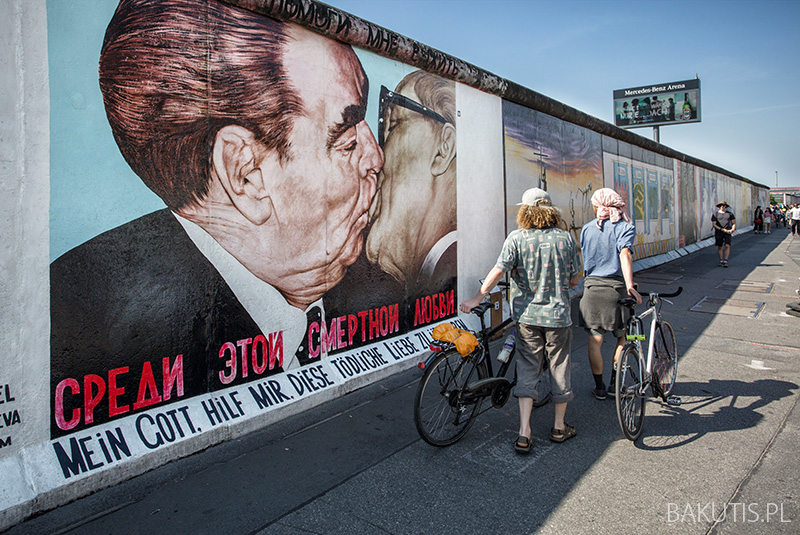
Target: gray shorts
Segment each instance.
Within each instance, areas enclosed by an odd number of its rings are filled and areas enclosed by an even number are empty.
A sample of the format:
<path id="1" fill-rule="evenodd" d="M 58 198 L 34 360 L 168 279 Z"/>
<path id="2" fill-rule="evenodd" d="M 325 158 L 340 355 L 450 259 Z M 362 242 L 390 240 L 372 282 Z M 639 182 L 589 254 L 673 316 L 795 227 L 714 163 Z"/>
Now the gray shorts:
<path id="1" fill-rule="evenodd" d="M 514 389 L 513 396 L 520 398 L 535 398 L 535 386 L 543 370 L 545 358 L 549 364 L 552 400 L 556 403 L 569 402 L 574 396 L 571 386 L 570 356 L 572 339 L 572 327 L 553 328 L 517 323 L 516 333 L 517 337 L 516 351 L 517 383 Z"/>

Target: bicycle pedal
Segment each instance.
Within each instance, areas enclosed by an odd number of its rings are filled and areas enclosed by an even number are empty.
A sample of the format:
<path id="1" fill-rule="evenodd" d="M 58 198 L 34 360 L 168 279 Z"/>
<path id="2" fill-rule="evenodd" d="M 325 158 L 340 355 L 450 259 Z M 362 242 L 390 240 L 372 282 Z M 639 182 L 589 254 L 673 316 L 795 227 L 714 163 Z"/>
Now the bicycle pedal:
<path id="1" fill-rule="evenodd" d="M 673 406 L 680 406 L 681 404 L 681 398 L 677 396 L 668 396 L 665 401 L 668 405 Z"/>

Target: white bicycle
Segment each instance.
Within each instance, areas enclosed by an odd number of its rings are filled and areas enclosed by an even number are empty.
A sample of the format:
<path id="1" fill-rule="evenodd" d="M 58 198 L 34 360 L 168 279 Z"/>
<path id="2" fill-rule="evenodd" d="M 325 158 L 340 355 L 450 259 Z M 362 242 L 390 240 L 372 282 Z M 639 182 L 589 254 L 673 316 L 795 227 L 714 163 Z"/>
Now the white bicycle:
<path id="1" fill-rule="evenodd" d="M 631 314 L 626 329 L 626 344 L 616 365 L 617 370 L 615 384 L 617 414 L 622 431 L 629 440 L 635 441 L 642 432 L 647 392 L 648 388 L 652 388 L 653 395 L 662 398 L 667 404 L 675 406 L 680 405 L 680 398 L 671 395 L 677 374 L 678 351 L 674 331 L 670 323 L 662 319 L 660 313 L 662 301 L 672 302 L 664 298 L 677 296 L 683 291 L 681 286 L 677 291 L 668 294 L 648 293 L 648 309 L 638 316 L 634 312 L 635 300 L 631 298 L 622 299 L 618 302 L 630 308 Z M 642 321 L 650 315 L 649 335 L 645 335 Z M 647 340 L 647 349 L 646 358 L 642 347 Z"/>

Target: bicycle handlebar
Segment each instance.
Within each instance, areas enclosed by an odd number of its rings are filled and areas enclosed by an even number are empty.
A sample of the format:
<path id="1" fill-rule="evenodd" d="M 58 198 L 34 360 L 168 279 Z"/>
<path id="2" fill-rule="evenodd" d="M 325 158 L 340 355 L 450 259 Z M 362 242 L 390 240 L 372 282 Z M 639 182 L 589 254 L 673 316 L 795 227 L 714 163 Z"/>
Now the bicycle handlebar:
<path id="1" fill-rule="evenodd" d="M 483 316 L 488 309 L 493 308 L 493 303 L 489 301 L 486 301 L 479 304 L 473 308 L 471 312 L 479 316 Z"/>
<path id="2" fill-rule="evenodd" d="M 683 288 L 679 286 L 675 292 L 669 293 L 664 293 L 648 292 L 644 291 L 639 288 L 636 290 L 643 296 L 647 296 L 653 293 L 659 298 L 669 298 L 679 296 L 682 292 Z M 635 305 L 635 300 L 629 297 L 629 298 L 618 299 L 618 303 L 621 304 L 631 306 Z"/>
<path id="3" fill-rule="evenodd" d="M 660 297 L 665 298 L 675 297 L 681 294 L 683 289 L 683 288 L 679 286 L 677 290 L 675 292 L 671 293 L 662 293 L 656 294 Z"/>

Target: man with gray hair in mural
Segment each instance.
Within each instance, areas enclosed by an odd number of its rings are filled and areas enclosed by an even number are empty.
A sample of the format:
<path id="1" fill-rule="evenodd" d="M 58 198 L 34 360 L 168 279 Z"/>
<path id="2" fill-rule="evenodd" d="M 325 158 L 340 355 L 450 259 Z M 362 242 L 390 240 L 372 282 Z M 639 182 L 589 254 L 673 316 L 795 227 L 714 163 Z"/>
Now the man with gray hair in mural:
<path id="1" fill-rule="evenodd" d="M 63 431 L 75 428 L 80 385 L 84 376 L 101 377 L 119 369 L 132 371 L 116 378 L 117 388 L 126 393 L 114 409 L 104 397 L 83 423 L 97 422 L 100 413 L 112 416 L 154 404 L 150 399 L 136 399 L 137 385 L 133 370 L 160 375 L 181 366 L 181 395 L 196 395 L 310 362 L 321 355 L 306 325 L 322 320 L 322 296 L 339 281 L 359 255 L 383 155 L 365 120 L 369 79 L 351 47 L 304 29 L 213 0 L 122 0 L 107 30 L 100 58 L 100 83 L 109 123 L 122 155 L 141 180 L 164 201 L 167 207 L 105 233 L 55 259 L 51 267 L 52 374 L 55 402 L 55 427 Z"/>
<path id="2" fill-rule="evenodd" d="M 378 191 L 370 211 L 371 226 L 366 241 L 367 257 L 395 279 L 406 284 L 411 297 L 454 288 L 456 275 L 456 162 L 455 83 L 425 71 L 415 71 L 403 78 L 393 92 L 382 87 L 378 139 L 385 153 L 386 163 L 378 179 Z"/>

